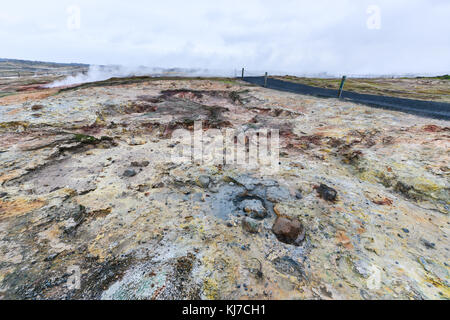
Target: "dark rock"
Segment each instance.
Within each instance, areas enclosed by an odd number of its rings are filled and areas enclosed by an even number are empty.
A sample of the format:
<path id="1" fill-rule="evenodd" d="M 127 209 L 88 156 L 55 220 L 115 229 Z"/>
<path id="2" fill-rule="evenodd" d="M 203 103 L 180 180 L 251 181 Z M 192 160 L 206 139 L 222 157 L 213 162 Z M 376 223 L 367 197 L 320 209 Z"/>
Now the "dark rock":
<path id="1" fill-rule="evenodd" d="M 191 254 L 193 253 L 188 253 L 185 257 L 181 257 L 177 259 L 176 264 L 176 270 L 179 276 L 180 275 L 185 275 L 189 274 L 192 270 L 195 259 L 195 255 Z"/>
<path id="2" fill-rule="evenodd" d="M 394 186 L 394 190 L 402 194 L 407 198 L 415 200 L 419 200 L 420 196 L 418 196 L 417 192 L 412 185 L 408 185 L 400 181 Z"/>
<path id="3" fill-rule="evenodd" d="M 426 248 L 429 249 L 435 249 L 435 243 L 432 243 L 428 241 L 425 239 L 421 239 L 421 241 Z"/>
<path id="4" fill-rule="evenodd" d="M 128 169 L 124 171 L 123 176 L 126 177 L 132 177 L 136 175 L 137 174 L 135 170 L 131 169 Z"/>
<path id="5" fill-rule="evenodd" d="M 334 189 L 324 184 L 320 184 L 320 186 L 316 188 L 316 190 L 321 198 L 327 201 L 331 201 L 332 202 L 336 201 L 337 197 L 337 191 Z"/>
<path id="6" fill-rule="evenodd" d="M 131 162 L 131 166 L 134 167 L 147 167 L 149 165 L 149 161 L 139 161 L 141 162 L 133 161 L 135 162 Z"/>
<path id="7" fill-rule="evenodd" d="M 299 200 L 301 200 L 303 197 L 302 193 L 300 191 L 296 191 L 295 193 L 295 197 Z"/>
<path id="8" fill-rule="evenodd" d="M 140 192 L 145 192 L 149 190 L 151 188 L 147 185 L 140 185 L 137 187 L 137 191 Z"/>
<path id="9" fill-rule="evenodd" d="M 298 246 L 304 240 L 305 236 L 305 230 L 303 226 L 300 221 L 296 220 L 292 220 L 288 218 L 284 217 L 278 217 L 275 222 L 272 228 L 272 231 L 276 236 L 278 240 L 284 243 Z"/>
<path id="10" fill-rule="evenodd" d="M 31 110 L 35 111 L 40 110 L 44 108 L 44 106 L 39 104 L 35 104 L 37 105 L 33 105 L 31 108 Z"/>
<path id="11" fill-rule="evenodd" d="M 406 228 L 402 228 L 402 231 L 405 233 L 409 233 L 409 230 Z"/>
<path id="12" fill-rule="evenodd" d="M 363 289 L 361 289 L 360 292 L 361 297 L 365 300 L 370 300 L 372 299 L 369 293 Z"/>
<path id="13" fill-rule="evenodd" d="M 159 182 L 154 184 L 153 183 L 152 188 L 162 188 L 166 185 L 162 182 Z"/>
<path id="14" fill-rule="evenodd" d="M 6 197 L 8 194 L 5 192 L 0 192 L 0 198 Z"/>
<path id="15" fill-rule="evenodd" d="M 51 254 L 44 259 L 44 261 L 52 261 L 61 253 L 53 253 L 55 254 Z"/>
<path id="16" fill-rule="evenodd" d="M 242 220 L 242 225 L 243 229 L 250 233 L 258 233 L 259 231 L 260 225 L 256 220 L 246 217 Z"/>
<path id="17" fill-rule="evenodd" d="M 273 260 L 272 263 L 274 265 L 275 269 L 281 273 L 289 275 L 296 277 L 300 279 L 305 277 L 304 269 L 302 265 L 294 260 L 287 256 L 282 256 L 284 257 L 279 257 Z"/>

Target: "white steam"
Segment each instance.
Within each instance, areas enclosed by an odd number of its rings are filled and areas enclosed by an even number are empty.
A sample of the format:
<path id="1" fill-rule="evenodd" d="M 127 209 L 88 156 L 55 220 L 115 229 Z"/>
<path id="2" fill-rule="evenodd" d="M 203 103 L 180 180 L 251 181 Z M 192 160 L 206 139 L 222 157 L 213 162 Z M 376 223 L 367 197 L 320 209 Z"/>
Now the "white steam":
<path id="1" fill-rule="evenodd" d="M 227 71 L 223 70 L 195 69 L 173 68 L 169 69 L 157 68 L 151 68 L 143 66 L 136 67 L 116 66 L 103 66 L 91 65 L 87 72 L 73 75 L 46 85 L 45 87 L 50 88 L 68 86 L 91 82 L 106 80 L 115 77 L 146 76 L 160 77 L 163 76 L 176 76 L 185 77 L 189 76 L 200 77 L 214 77 L 219 76 L 228 77 L 232 77 L 236 76 L 237 72 L 236 70 Z"/>

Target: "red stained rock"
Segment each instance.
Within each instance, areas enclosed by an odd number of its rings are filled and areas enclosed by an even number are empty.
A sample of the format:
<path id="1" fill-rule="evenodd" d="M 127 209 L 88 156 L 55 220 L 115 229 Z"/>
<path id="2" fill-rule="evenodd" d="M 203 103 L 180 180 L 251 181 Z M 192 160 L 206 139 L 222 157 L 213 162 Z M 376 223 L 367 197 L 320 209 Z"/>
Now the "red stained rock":
<path id="1" fill-rule="evenodd" d="M 296 220 L 292 220 L 288 218 L 284 217 L 278 217 L 275 222 L 272 228 L 273 233 L 275 234 L 278 240 L 284 243 L 291 244 L 298 246 L 304 240 L 305 236 L 305 231 L 303 226 L 300 221 Z"/>

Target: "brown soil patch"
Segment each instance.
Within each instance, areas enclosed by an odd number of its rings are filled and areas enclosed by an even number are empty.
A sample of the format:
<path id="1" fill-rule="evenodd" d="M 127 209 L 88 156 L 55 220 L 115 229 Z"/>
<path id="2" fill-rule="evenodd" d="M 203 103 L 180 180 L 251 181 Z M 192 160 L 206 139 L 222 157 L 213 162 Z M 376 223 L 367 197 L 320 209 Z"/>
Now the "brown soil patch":
<path id="1" fill-rule="evenodd" d="M 24 199 L 18 199 L 11 201 L 4 201 L 0 200 L 0 220 L 6 219 L 15 216 L 19 216 L 40 208 L 44 206 L 46 202 L 42 200 L 38 200 L 28 201 Z"/>
<path id="2" fill-rule="evenodd" d="M 20 93 L 0 98 L 0 105 L 6 105 L 22 103 L 28 101 L 36 101 L 47 98 L 48 97 L 58 92 L 58 89 L 42 89 L 42 90 L 35 92 Z"/>

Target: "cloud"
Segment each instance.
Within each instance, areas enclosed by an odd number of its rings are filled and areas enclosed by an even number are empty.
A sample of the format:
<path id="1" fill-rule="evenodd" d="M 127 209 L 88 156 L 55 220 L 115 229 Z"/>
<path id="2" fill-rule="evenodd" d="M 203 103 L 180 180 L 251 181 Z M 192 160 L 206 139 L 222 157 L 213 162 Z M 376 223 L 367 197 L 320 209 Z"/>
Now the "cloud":
<path id="1" fill-rule="evenodd" d="M 79 62 L 97 64 L 145 65 L 151 67 L 191 67 L 230 70 L 239 69 L 243 66 L 256 72 L 263 70 L 297 74 L 327 72 L 334 74 L 450 73 L 450 44 L 446 39 L 450 33 L 450 25 L 447 20 L 450 12 L 450 3 L 445 0 L 377 0 L 369 1 L 363 0 L 269 1 L 263 0 L 193 1 L 117 1 L 113 0 L 85 1 L 53 1 L 43 0 L 38 2 L 16 1 L 3 4 L 0 16 L 0 34 L 3 57 L 66 62 Z M 375 4 L 380 10 L 380 29 L 367 28 L 367 7 Z M 66 9 L 74 5 L 80 9 L 80 28 L 68 28 L 67 22 L 71 15 Z"/>

